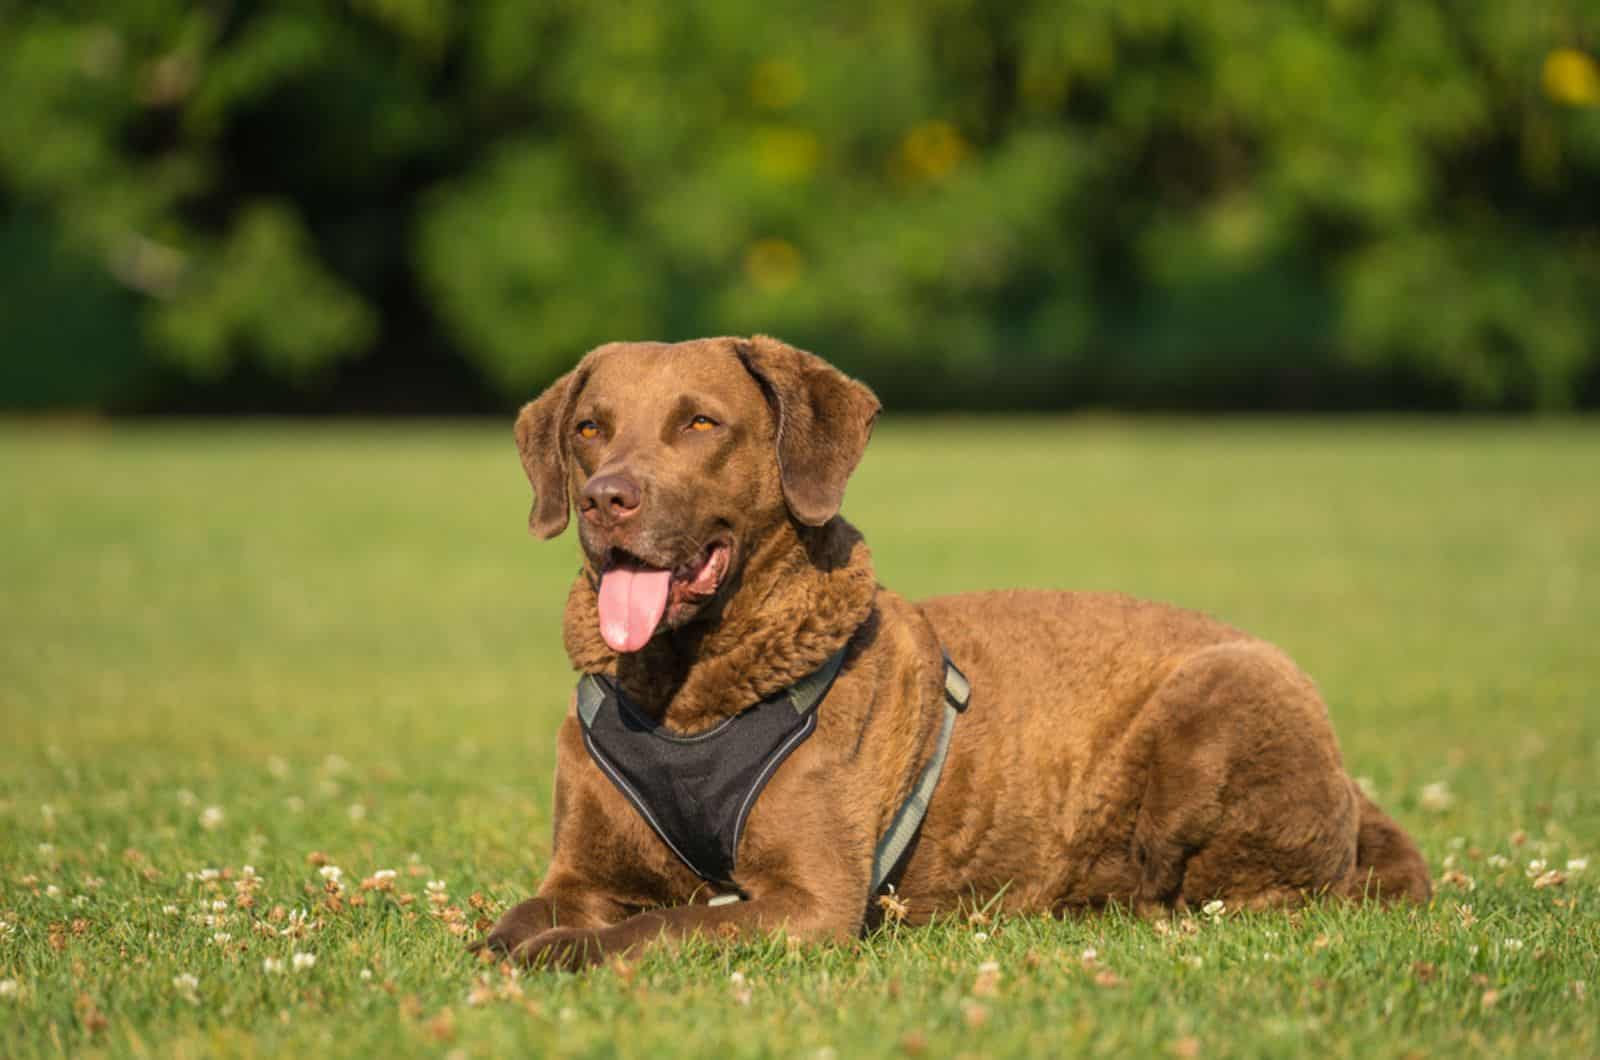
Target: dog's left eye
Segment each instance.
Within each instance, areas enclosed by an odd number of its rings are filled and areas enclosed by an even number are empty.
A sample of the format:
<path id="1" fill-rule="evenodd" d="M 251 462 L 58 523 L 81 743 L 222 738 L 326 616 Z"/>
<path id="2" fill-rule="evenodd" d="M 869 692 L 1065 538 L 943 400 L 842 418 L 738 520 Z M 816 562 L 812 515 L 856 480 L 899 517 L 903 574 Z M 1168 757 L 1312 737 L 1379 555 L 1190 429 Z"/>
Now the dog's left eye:
<path id="1" fill-rule="evenodd" d="M 688 429 L 696 431 L 707 431 L 712 429 L 717 426 L 717 422 L 704 415 L 697 415 L 688 423 Z"/>

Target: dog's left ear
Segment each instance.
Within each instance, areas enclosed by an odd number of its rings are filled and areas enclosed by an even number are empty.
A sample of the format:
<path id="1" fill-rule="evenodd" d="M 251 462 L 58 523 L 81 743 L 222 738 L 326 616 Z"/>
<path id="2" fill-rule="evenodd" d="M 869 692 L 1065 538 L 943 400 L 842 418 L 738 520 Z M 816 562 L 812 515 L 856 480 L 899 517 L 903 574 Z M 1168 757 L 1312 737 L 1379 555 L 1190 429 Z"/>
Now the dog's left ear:
<path id="1" fill-rule="evenodd" d="M 564 531 L 569 519 L 569 503 L 567 491 L 568 447 L 564 426 L 582 379 L 580 366 L 561 377 L 537 398 L 521 408 L 515 426 L 515 438 L 524 469 L 534 493 L 534 501 L 529 518 L 529 531 L 542 539 L 551 539 Z"/>
<path id="2" fill-rule="evenodd" d="M 776 442 L 782 488 L 789 511 L 800 523 L 820 527 L 840 512 L 847 480 L 861 459 L 882 405 L 869 388 L 845 375 L 822 359 L 771 337 L 759 335 L 738 344 L 742 362 L 763 386 L 777 418 Z"/>

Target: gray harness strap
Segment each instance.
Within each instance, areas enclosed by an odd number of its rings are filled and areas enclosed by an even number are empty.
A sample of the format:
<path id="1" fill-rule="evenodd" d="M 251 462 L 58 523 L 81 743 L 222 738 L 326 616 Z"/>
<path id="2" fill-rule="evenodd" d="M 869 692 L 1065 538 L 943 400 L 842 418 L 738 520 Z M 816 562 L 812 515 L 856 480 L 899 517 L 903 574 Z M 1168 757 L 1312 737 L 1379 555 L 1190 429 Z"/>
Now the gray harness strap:
<path id="1" fill-rule="evenodd" d="M 929 802 L 941 776 L 948 752 L 957 715 L 966 709 L 971 694 L 970 683 L 946 655 L 945 659 L 944 692 L 945 710 L 935 750 L 876 848 L 870 893 L 875 895 L 898 863 L 916 833 L 927 813 Z"/>

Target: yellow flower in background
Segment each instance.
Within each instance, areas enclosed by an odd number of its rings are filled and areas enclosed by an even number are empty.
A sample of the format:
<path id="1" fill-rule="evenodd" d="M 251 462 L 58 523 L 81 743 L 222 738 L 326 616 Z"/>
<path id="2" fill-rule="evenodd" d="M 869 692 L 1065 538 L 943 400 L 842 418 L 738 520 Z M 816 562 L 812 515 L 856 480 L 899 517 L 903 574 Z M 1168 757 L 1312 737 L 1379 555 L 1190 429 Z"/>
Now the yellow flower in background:
<path id="1" fill-rule="evenodd" d="M 970 151 L 970 145 L 952 124 L 943 120 L 931 120 L 917 125 L 907 132 L 900 145 L 899 160 L 903 171 L 913 179 L 935 180 L 944 176 L 958 165 Z"/>
<path id="2" fill-rule="evenodd" d="M 791 182 L 807 179 L 816 169 L 822 153 L 821 141 L 809 130 L 797 128 L 775 127 L 761 130 L 757 133 L 754 147 L 756 167 L 765 178 L 780 182 Z"/>
<path id="3" fill-rule="evenodd" d="M 1600 68 L 1590 56 L 1574 48 L 1558 48 L 1548 55 L 1543 66 L 1542 79 L 1545 92 L 1554 101 L 1571 106 L 1592 106 L 1600 104 Z"/>
<path id="4" fill-rule="evenodd" d="M 769 237 L 757 241 L 751 245 L 746 254 L 744 262 L 745 271 L 752 283 L 763 291 L 771 293 L 779 292 L 793 285 L 798 279 L 804 264 L 802 256 L 795 246 L 783 238 Z"/>

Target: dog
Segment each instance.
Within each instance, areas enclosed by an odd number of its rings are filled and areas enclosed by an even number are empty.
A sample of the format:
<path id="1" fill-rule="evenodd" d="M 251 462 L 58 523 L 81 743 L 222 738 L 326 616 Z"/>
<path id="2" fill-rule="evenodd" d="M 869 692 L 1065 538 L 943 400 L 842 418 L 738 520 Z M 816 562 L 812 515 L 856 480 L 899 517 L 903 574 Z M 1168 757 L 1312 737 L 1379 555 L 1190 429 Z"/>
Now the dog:
<path id="1" fill-rule="evenodd" d="M 576 510 L 583 563 L 564 610 L 564 645 L 581 683 L 558 735 L 552 862 L 536 896 L 510 909 L 478 944 L 529 966 L 575 969 L 695 936 L 735 939 L 781 932 L 802 940 L 851 940 L 891 915 L 913 924 L 996 900 L 1004 912 L 1066 914 L 1117 905 L 1155 916 L 1219 899 L 1230 909 L 1289 907 L 1317 897 L 1427 901 L 1431 882 L 1418 848 L 1346 775 L 1326 708 L 1312 682 L 1278 649 L 1202 614 L 1113 594 L 1019 590 L 957 595 L 913 603 L 877 583 L 864 539 L 839 513 L 849 477 L 862 457 L 881 407 L 873 392 L 816 356 L 766 336 L 601 345 L 518 414 L 514 436 L 535 497 L 528 526 L 542 540 L 559 536 Z"/>

